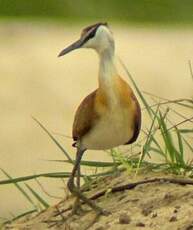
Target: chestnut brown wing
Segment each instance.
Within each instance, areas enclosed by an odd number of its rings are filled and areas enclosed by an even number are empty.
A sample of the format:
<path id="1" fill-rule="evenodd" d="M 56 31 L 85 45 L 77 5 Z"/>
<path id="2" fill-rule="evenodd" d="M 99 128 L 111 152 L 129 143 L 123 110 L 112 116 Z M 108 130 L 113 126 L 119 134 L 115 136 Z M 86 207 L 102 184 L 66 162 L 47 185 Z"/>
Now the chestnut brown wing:
<path id="1" fill-rule="evenodd" d="M 120 94 L 122 99 L 125 103 L 125 104 L 128 108 L 134 106 L 134 109 L 132 109 L 133 116 L 133 125 L 132 123 L 133 129 L 133 135 L 125 144 L 125 145 L 130 144 L 136 141 L 137 138 L 139 134 L 141 127 L 141 109 L 137 99 L 132 90 L 130 86 L 124 80 L 120 78 L 119 82 L 119 86 Z"/>
<path id="2" fill-rule="evenodd" d="M 72 135 L 73 133 L 73 139 L 75 142 L 81 139 L 84 135 L 88 133 L 93 126 L 98 116 L 94 109 L 95 103 L 95 99 L 97 90 L 96 90 L 90 94 L 82 101 L 77 110 L 75 116 L 73 126 L 73 130 Z"/>
<path id="3" fill-rule="evenodd" d="M 132 98 L 133 102 L 134 101 L 136 107 L 135 111 L 134 122 L 134 132 L 132 138 L 126 143 L 125 144 L 125 145 L 130 144 L 131 144 L 136 141 L 137 138 L 139 134 L 141 127 L 141 109 L 138 101 L 137 100 L 137 99 L 133 93 Z"/>

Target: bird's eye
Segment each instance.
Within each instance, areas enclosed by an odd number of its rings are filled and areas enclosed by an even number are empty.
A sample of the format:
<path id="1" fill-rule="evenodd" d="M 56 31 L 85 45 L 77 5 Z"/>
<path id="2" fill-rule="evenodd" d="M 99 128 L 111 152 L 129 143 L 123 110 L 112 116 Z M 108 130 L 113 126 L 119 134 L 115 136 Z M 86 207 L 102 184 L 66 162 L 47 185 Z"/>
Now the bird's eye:
<path id="1" fill-rule="evenodd" d="M 87 34 L 84 40 L 84 42 L 86 42 L 90 39 L 94 37 L 96 33 L 97 27 L 96 28 L 92 28 Z"/>
<path id="2" fill-rule="evenodd" d="M 95 30 L 91 30 L 91 31 L 88 35 L 88 37 L 89 39 L 94 37 L 96 33 L 97 28 L 93 29 Z"/>

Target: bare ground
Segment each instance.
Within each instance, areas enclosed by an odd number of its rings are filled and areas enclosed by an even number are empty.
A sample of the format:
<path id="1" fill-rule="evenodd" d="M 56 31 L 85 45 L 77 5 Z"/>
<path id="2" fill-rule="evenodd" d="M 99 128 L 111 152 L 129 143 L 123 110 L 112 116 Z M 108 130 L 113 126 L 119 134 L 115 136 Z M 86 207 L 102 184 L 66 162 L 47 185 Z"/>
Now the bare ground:
<path id="1" fill-rule="evenodd" d="M 113 187 L 123 185 L 129 183 L 133 183 L 154 178 L 163 178 L 186 179 L 181 177 L 175 177 L 171 175 L 154 173 L 141 173 L 136 176 L 132 175 L 128 175 L 128 172 L 123 172 L 112 176 L 110 176 L 93 181 L 90 189 L 84 193 L 89 197 L 94 197 L 102 191 L 107 190 L 108 192 L 95 200 L 100 206 L 110 211 L 112 213 L 108 216 L 104 216 L 96 217 L 96 214 L 85 205 L 82 205 L 84 210 L 80 215 L 71 215 L 71 207 L 74 200 L 73 196 L 69 196 L 58 204 L 34 216 L 30 215 L 4 227 L 4 229 L 16 229 L 20 230 L 33 229 L 47 229 L 58 230 L 62 229 L 83 230 L 87 229 L 100 230 L 106 229 L 113 230 L 135 230 L 140 229 L 149 230 L 147 229 L 156 230 L 189 230 L 193 229 L 193 185 L 183 185 L 172 183 L 168 183 L 163 180 L 152 183 L 141 184 L 129 189 L 118 192 L 112 193 L 111 190 Z"/>

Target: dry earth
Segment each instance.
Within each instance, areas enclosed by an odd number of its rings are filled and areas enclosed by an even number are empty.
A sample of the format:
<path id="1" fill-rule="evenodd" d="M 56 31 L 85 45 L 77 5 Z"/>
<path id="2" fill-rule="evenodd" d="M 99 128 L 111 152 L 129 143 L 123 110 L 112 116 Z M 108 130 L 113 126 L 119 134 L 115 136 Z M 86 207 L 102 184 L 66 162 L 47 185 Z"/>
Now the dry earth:
<path id="1" fill-rule="evenodd" d="M 114 193 L 109 192 L 97 199 L 96 202 L 105 209 L 109 210 L 112 214 L 108 216 L 101 216 L 97 219 L 94 212 L 89 209 L 86 205 L 83 205 L 84 212 L 79 215 L 71 215 L 71 206 L 74 198 L 70 196 L 65 200 L 35 216 L 29 216 L 19 220 L 7 226 L 3 229 L 28 230 L 50 229 L 55 230 L 63 229 L 82 230 L 88 229 L 99 230 L 107 229 L 112 230 L 136 230 L 140 229 L 149 230 L 189 230 L 193 229 L 193 185 L 187 185 L 183 186 L 178 184 L 168 183 L 162 181 L 139 185 L 132 189 Z M 92 182 L 92 188 L 85 193 L 90 197 L 99 192 L 116 186 L 143 180 L 161 177 L 167 178 L 175 176 L 155 173 L 142 173 L 136 176 L 130 175 L 126 172 L 122 172 L 115 175 L 102 178 Z"/>

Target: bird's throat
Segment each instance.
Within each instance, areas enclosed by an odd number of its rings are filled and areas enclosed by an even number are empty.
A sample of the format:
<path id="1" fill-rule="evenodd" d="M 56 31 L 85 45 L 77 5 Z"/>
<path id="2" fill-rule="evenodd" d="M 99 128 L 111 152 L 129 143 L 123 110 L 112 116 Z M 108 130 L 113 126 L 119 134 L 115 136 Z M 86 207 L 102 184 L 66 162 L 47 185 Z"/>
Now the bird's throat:
<path id="1" fill-rule="evenodd" d="M 102 81 L 109 80 L 107 79 L 112 80 L 111 78 L 115 75 L 116 75 L 117 71 L 116 72 L 114 53 L 112 50 L 108 49 L 105 50 L 99 54 L 100 63 L 99 68 L 99 83 L 102 83 Z"/>
<path id="2" fill-rule="evenodd" d="M 103 52 L 99 54 L 100 61 L 99 70 L 99 90 L 100 90 L 106 95 L 104 95 L 109 102 L 117 103 L 116 102 L 116 92 L 117 80 L 119 77 L 116 68 L 115 63 L 115 59 L 113 50 L 108 49 Z"/>

